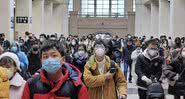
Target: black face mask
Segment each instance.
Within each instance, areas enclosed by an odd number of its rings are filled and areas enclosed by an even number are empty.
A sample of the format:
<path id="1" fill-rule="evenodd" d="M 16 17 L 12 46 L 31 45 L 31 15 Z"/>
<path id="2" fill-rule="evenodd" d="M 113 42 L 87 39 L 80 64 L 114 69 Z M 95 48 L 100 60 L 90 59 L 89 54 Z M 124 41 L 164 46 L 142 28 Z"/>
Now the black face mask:
<path id="1" fill-rule="evenodd" d="M 39 48 L 38 47 L 34 47 L 33 50 L 34 52 L 35 50 L 35 52 L 39 50 Z"/>

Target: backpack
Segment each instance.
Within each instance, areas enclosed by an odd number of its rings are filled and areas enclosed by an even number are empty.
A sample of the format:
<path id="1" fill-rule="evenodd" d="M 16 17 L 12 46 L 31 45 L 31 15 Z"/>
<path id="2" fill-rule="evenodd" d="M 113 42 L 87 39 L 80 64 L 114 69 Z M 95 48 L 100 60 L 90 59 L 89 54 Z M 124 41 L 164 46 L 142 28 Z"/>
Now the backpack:
<path id="1" fill-rule="evenodd" d="M 147 98 L 145 99 L 165 99 L 164 89 L 163 89 L 162 85 L 158 82 L 153 82 L 152 84 L 148 86 L 147 91 Z"/>

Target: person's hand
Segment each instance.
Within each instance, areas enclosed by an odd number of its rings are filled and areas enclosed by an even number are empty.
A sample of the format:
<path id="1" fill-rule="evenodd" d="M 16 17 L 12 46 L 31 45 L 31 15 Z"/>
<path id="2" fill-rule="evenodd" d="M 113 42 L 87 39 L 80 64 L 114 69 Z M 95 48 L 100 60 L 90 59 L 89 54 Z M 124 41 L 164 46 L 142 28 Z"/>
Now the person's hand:
<path id="1" fill-rule="evenodd" d="M 175 50 L 178 52 L 182 51 L 181 50 L 181 48 L 176 48 Z"/>
<path id="2" fill-rule="evenodd" d="M 179 77 L 179 74 L 175 74 L 177 75 L 173 77 L 173 81 L 174 79 L 175 81 L 179 79 L 180 75 Z"/>
<path id="3" fill-rule="evenodd" d="M 152 83 L 152 81 L 148 78 L 146 76 L 142 76 L 142 78 L 141 79 L 147 83 L 147 85 L 153 84 Z"/>
<path id="4" fill-rule="evenodd" d="M 126 97 L 127 96 L 123 95 L 118 98 L 120 99 L 126 99 Z"/>
<path id="5" fill-rule="evenodd" d="M 112 73 L 110 73 L 110 71 L 105 74 L 105 79 L 108 80 L 112 78 L 114 74 Z"/>

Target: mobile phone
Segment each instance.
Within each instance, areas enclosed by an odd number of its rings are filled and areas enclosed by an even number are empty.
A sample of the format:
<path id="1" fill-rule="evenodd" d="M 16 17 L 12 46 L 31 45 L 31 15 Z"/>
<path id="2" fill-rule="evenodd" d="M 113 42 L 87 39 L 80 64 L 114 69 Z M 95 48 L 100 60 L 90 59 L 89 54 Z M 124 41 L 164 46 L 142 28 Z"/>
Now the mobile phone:
<path id="1" fill-rule="evenodd" d="M 115 68 L 111 68 L 110 71 L 110 73 L 116 73 L 117 69 Z"/>

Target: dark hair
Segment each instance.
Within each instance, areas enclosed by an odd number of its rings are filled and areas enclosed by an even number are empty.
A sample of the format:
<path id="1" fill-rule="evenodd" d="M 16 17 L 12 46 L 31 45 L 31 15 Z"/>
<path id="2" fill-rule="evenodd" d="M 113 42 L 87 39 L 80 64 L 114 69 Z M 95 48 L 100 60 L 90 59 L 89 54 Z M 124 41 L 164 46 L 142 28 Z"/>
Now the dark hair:
<path id="1" fill-rule="evenodd" d="M 78 48 L 83 47 L 84 51 L 87 52 L 86 45 L 84 44 L 80 44 Z"/>
<path id="2" fill-rule="evenodd" d="M 13 66 L 17 67 L 15 61 L 11 58 L 9 56 L 5 56 L 1 58 L 0 61 L 1 66 L 3 62 L 3 65 L 5 62 L 5 64 L 9 63 L 13 64 Z M 18 69 L 17 70 L 18 72 Z"/>
<path id="3" fill-rule="evenodd" d="M 103 44 L 106 48 L 105 42 L 104 44 L 103 40 L 96 40 L 94 46 L 95 47 L 96 45 L 100 45 Z"/>
<path id="4" fill-rule="evenodd" d="M 40 58 L 42 54 L 42 53 L 51 49 L 56 48 L 59 52 L 61 55 L 62 56 L 66 55 L 65 54 L 65 49 L 63 45 L 63 44 L 56 40 L 47 40 L 44 42 L 43 43 L 41 46 L 40 53 Z"/>
<path id="5" fill-rule="evenodd" d="M 151 39 L 147 41 L 146 44 L 147 48 L 150 44 L 154 45 L 158 45 L 158 43 L 157 39 Z"/>

